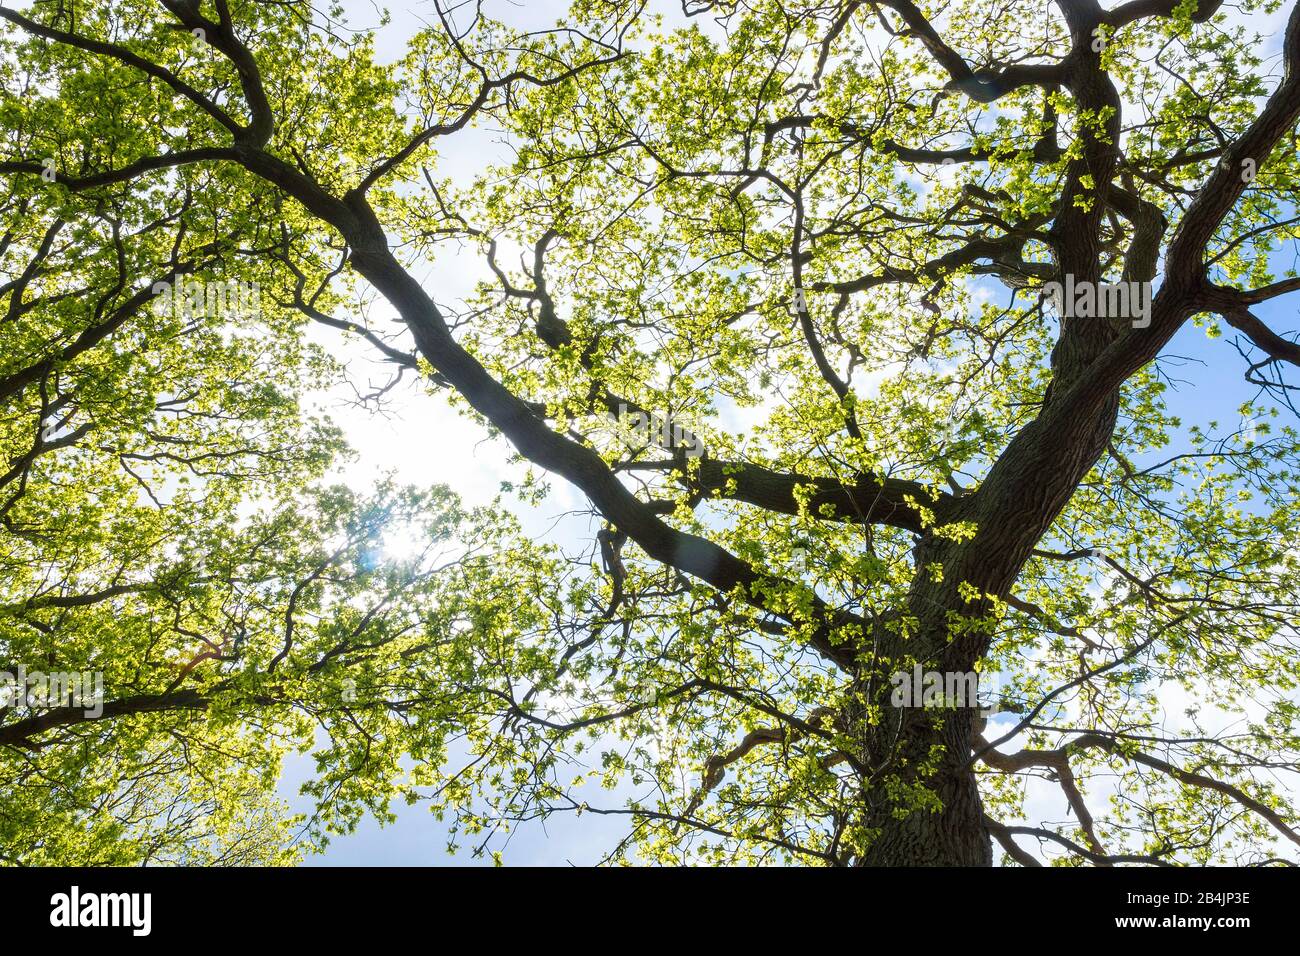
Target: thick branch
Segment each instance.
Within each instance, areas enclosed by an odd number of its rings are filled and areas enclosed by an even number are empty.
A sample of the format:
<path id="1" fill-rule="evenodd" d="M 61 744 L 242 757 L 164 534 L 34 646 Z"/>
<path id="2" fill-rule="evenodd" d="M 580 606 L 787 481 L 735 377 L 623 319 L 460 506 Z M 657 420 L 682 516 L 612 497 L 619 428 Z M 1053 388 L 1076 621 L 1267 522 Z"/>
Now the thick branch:
<path id="1" fill-rule="evenodd" d="M 801 514 L 800 502 L 805 500 L 808 514 L 837 521 L 870 524 L 883 524 L 922 534 L 926 526 L 921 508 L 928 508 L 941 515 L 952 498 L 920 484 L 900 479 L 864 476 L 853 486 L 834 479 L 780 473 L 758 465 L 703 459 L 699 465 L 698 487 L 721 498 L 743 501 L 769 511 L 792 515 Z M 799 488 L 805 489 L 801 496 L 795 493 Z"/>
<path id="2" fill-rule="evenodd" d="M 104 703 L 98 715 L 89 715 L 85 706 L 61 707 L 0 727 L 0 745 L 27 747 L 39 746 L 31 738 L 57 728 L 139 714 L 164 711 L 206 709 L 209 702 L 195 690 L 186 690 L 165 694 L 150 694 L 138 695 Z"/>

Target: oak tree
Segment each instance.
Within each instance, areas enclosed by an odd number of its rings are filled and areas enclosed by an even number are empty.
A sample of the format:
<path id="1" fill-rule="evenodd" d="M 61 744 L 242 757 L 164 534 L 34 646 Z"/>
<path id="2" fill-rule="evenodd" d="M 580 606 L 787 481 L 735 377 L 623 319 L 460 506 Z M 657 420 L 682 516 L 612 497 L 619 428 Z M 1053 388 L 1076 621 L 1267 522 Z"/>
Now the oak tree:
<path id="1" fill-rule="evenodd" d="M 101 713 L 53 700 L 0 708 L 0 854 L 13 862 L 281 862 L 403 799 L 428 805 L 477 851 L 499 850 L 509 829 L 560 813 L 624 818 L 609 859 L 847 865 L 1263 863 L 1296 858 L 1296 645 L 1300 589 L 1293 372 L 1300 350 L 1273 301 L 1300 290 L 1288 253 L 1299 240 L 1300 5 L 1212 0 L 969 0 L 694 0 L 662 10 L 635 0 L 575 0 L 553 28 L 511 23 L 510 6 L 435 4 L 396 60 L 375 52 L 387 26 L 348 23 L 343 7 L 297 0 L 41 0 L 0 10 L 0 588 L 0 667 L 104 673 Z M 352 490 L 330 483 L 346 437 L 311 411 L 310 397 L 347 372 L 310 334 L 320 326 L 450 402 L 536 470 L 490 509 L 468 509 L 446 488 Z M 1256 391 L 1213 421 L 1182 422 L 1162 363 L 1190 329 Z M 591 536 L 580 545 L 529 539 L 510 516 L 567 481 L 590 503 Z M 899 706 L 899 676 L 978 673 L 995 717 L 969 699 Z M 313 751 L 312 816 L 294 818 L 274 795 L 284 753 Z M 426 279 L 429 264 L 473 259 L 485 278 L 454 301 Z M 1065 289 L 1133 291 L 1121 309 L 1080 308 Z M 256 310 L 212 308 L 211 288 L 256 288 Z M 380 545 L 394 525 L 418 529 L 415 553 L 395 560 Z M 493 140 L 474 176 L 445 165 Z"/>

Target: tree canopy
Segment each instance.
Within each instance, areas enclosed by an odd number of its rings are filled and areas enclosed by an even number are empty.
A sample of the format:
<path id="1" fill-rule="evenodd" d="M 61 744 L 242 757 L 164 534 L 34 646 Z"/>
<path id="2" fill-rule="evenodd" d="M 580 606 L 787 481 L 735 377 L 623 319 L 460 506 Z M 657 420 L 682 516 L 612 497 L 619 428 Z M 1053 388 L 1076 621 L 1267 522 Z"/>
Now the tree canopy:
<path id="1" fill-rule="evenodd" d="M 1107 9 L 1095 0 L 688 0 L 679 9 L 630 0 L 577 0 L 541 30 L 508 4 L 434 4 L 396 59 L 376 52 L 387 25 L 354 25 L 341 5 L 292 0 L 37 0 L 0 18 L 0 670 L 102 673 L 101 712 L 55 700 L 0 705 L 0 859 L 17 863 L 284 863 L 404 801 L 429 806 L 460 846 L 500 853 L 511 830 L 557 814 L 617 816 L 626 823 L 610 861 L 840 865 L 1272 863 L 1297 859 L 1299 565 L 1293 319 L 1300 177 L 1300 9 L 1269 0 L 1126 0 Z M 322 328 L 448 402 L 535 469 L 489 508 L 467 508 L 451 488 L 339 485 L 347 438 L 311 402 L 349 370 L 313 336 Z M 1197 422 L 1182 419 L 1163 363 L 1190 329 L 1251 396 Z M 590 538 L 576 544 L 524 534 L 516 517 L 566 481 L 589 503 Z M 994 715 L 970 701 L 898 706 L 898 675 L 979 673 Z M 294 816 L 276 794 L 283 757 L 312 752 L 311 815 Z M 427 266 L 459 258 L 485 267 L 474 293 L 449 300 Z M 1133 289 L 1125 313 L 1075 309 L 1059 289 Z M 447 167 L 489 138 L 503 146 L 470 175 Z M 400 526 L 419 546 L 396 558 L 382 544 Z"/>

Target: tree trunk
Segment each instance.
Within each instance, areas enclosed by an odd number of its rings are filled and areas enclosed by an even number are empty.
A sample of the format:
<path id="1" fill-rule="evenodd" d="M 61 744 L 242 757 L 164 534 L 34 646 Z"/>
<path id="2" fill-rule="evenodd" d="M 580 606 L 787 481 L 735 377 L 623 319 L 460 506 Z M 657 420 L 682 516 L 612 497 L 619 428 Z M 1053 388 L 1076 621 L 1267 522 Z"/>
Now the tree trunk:
<path id="1" fill-rule="evenodd" d="M 979 493 L 965 500 L 946 519 L 968 521 L 977 529 L 973 539 L 953 541 L 930 533 L 922 537 L 914 553 L 917 574 L 907 605 L 910 630 L 882 622 L 873 635 L 872 673 L 859 675 L 859 699 L 870 704 L 874 719 L 863 718 L 864 763 L 871 777 L 863 783 L 870 843 L 860 863 L 883 866 L 991 866 L 992 848 L 971 760 L 976 707 L 895 706 L 891 700 L 892 674 L 909 672 L 915 664 L 944 675 L 970 673 L 986 655 L 997 631 L 993 597 L 1007 596 L 1033 549 L 1103 450 L 1117 419 L 1118 399 L 1111 398 L 1093 418 L 1075 420 L 1054 430 L 1071 439 L 1051 454 L 1046 453 L 1048 429 L 1039 422 L 1022 430 L 987 478 Z"/>
<path id="2" fill-rule="evenodd" d="M 896 803 L 873 790 L 867 818 L 868 827 L 878 832 L 859 864 L 866 866 L 991 866 L 993 859 L 990 837 L 984 825 L 982 803 L 973 771 L 964 765 L 968 763 L 974 710 L 946 711 L 942 726 L 934 731 L 927 726 L 933 714 L 904 714 L 904 739 L 898 744 L 896 756 L 908 762 L 923 760 L 938 745 L 944 750 L 935 774 L 902 775 L 904 781 L 919 783 L 938 800 L 938 809 L 915 809 L 903 816 Z"/>

